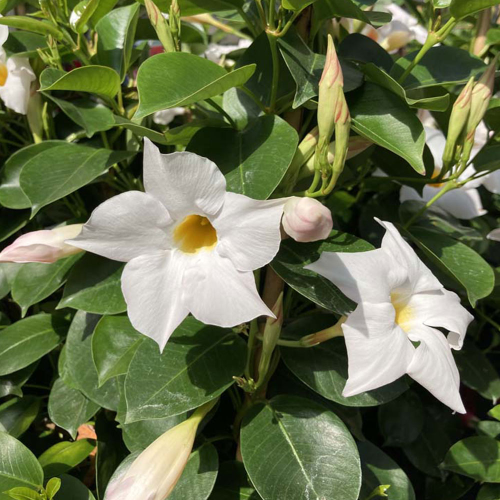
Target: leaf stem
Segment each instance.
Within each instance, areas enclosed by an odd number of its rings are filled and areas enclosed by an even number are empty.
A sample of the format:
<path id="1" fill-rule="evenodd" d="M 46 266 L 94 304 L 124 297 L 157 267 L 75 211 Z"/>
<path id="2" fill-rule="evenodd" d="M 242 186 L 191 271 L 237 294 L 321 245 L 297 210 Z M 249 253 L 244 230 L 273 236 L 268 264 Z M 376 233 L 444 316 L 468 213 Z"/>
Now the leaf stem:
<path id="1" fill-rule="evenodd" d="M 268 38 L 271 50 L 272 62 L 272 81 L 270 101 L 270 108 L 273 112 L 276 107 L 277 94 L 278 90 L 279 78 L 279 61 L 277 45 L 277 39 L 275 35 L 267 31 L 266 33 Z"/>
<path id="2" fill-rule="evenodd" d="M 208 103 L 226 118 L 230 125 L 235 129 L 237 129 L 237 125 L 227 112 L 212 99 L 206 99 L 207 103 Z"/>

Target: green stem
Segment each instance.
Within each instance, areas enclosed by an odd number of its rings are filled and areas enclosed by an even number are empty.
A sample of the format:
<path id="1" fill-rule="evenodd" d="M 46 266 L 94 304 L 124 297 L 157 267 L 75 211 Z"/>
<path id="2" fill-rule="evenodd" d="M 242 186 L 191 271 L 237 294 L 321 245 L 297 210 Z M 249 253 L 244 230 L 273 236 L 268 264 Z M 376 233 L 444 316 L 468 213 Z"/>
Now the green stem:
<path id="1" fill-rule="evenodd" d="M 294 22 L 301 12 L 302 11 L 296 11 L 287 22 L 281 31 L 275 36 L 280 37 L 281 37 L 285 36 L 287 32 L 293 24 Z"/>
<path id="2" fill-rule="evenodd" d="M 269 111 L 256 95 L 251 90 L 244 86 L 240 86 L 242 87 L 237 87 L 241 90 L 251 98 L 263 112 L 267 114 Z"/>
<path id="3" fill-rule="evenodd" d="M 275 30 L 275 17 L 276 11 L 275 0 L 268 0 L 269 5 L 267 6 L 269 7 L 268 12 L 268 25 L 271 30 Z"/>
<path id="4" fill-rule="evenodd" d="M 207 103 L 208 103 L 226 118 L 229 123 L 233 128 L 237 129 L 237 126 L 233 119 L 231 118 L 227 112 L 212 99 L 206 99 Z"/>
<path id="5" fill-rule="evenodd" d="M 250 324 L 250 328 L 249 332 L 247 348 L 248 352 L 247 355 L 247 359 L 245 371 L 245 376 L 248 380 L 253 379 L 253 371 L 252 369 L 253 357 L 258 330 L 258 325 L 256 320 L 252 320 Z"/>
<path id="6" fill-rule="evenodd" d="M 242 7 L 238 7 L 238 12 L 240 16 L 243 20 L 250 31 L 255 38 L 258 34 L 255 27 L 250 19 Z M 240 36 L 242 35 L 244 34 L 240 34 Z M 247 38 L 246 36 L 243 37 Z"/>
<path id="7" fill-rule="evenodd" d="M 275 35 L 268 32 L 266 32 L 270 44 L 272 60 L 272 81 L 270 103 L 270 107 L 271 111 L 274 111 L 276 107 L 277 94 L 278 90 L 279 78 L 279 61 L 277 45 L 277 40 Z"/>

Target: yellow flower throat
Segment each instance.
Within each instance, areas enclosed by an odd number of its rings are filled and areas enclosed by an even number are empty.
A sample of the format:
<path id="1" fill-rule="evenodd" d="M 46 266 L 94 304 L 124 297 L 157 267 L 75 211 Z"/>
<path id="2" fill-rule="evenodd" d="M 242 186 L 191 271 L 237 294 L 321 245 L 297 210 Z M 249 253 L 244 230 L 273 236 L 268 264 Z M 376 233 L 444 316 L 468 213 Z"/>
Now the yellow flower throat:
<path id="1" fill-rule="evenodd" d="M 6 64 L 0 63 L 0 87 L 5 85 L 6 82 L 8 77 L 8 72 Z"/>
<path id="2" fill-rule="evenodd" d="M 395 310 L 395 321 L 401 328 L 401 329 L 407 333 L 411 329 L 414 313 L 411 307 L 407 305 L 407 301 L 403 300 L 402 299 L 399 293 L 391 293 L 391 302 Z"/>
<path id="3" fill-rule="evenodd" d="M 198 215 L 188 215 L 177 226 L 174 230 L 173 235 L 174 242 L 177 244 L 180 250 L 186 253 L 196 253 L 201 250 L 212 250 L 215 246 L 217 242 L 217 232 L 210 222 L 208 218 Z"/>

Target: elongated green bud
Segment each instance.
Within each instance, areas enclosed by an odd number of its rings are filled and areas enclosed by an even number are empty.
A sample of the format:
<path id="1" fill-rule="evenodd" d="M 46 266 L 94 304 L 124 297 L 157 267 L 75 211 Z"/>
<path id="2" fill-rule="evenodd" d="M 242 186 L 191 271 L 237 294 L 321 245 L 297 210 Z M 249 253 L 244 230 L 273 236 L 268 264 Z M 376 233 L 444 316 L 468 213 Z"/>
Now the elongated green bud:
<path id="1" fill-rule="evenodd" d="M 159 40 L 163 46 L 166 52 L 175 52 L 176 50 L 174 41 L 169 24 L 162 14 L 160 10 L 152 0 L 145 0 L 145 4 L 150 21 L 157 34 Z"/>
<path id="2" fill-rule="evenodd" d="M 455 152 L 458 140 L 468 121 L 471 107 L 472 93 L 474 85 L 474 79 L 472 76 L 467 84 L 463 89 L 454 104 L 450 117 L 447 137 L 445 149 L 443 155 L 443 164 L 446 171 L 448 168 L 454 160 L 455 156 Z"/>
<path id="3" fill-rule="evenodd" d="M 180 7 L 177 0 L 172 0 L 170 8 L 170 13 L 169 18 L 170 28 L 172 35 L 176 48 L 176 50 L 180 50 L 181 21 Z"/>

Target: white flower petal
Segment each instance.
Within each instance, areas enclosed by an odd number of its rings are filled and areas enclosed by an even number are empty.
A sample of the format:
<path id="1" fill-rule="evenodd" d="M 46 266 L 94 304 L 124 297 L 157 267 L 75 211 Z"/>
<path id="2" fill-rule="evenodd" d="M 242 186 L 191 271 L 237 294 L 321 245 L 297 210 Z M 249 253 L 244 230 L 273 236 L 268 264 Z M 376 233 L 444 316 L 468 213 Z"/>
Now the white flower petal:
<path id="1" fill-rule="evenodd" d="M 416 293 L 424 291 L 439 290 L 442 286 L 432 273 L 418 257 L 414 250 L 411 247 L 402 237 L 393 224 L 389 222 L 382 221 L 377 218 L 374 219 L 385 228 L 386 232 L 383 238 L 381 247 L 389 256 L 391 262 L 398 263 L 407 269 L 409 282 L 408 284 L 412 293 Z"/>
<path id="2" fill-rule="evenodd" d="M 224 204 L 219 214 L 211 220 L 213 225 L 217 232 L 218 240 L 217 252 L 222 256 L 230 259 L 239 271 L 251 271 L 262 267 L 270 262 L 278 252 L 281 240 L 280 223 L 286 199 L 280 199 L 263 201 L 253 199 L 243 195 L 227 192 Z"/>
<path id="3" fill-rule="evenodd" d="M 4 25 L 0 25 L 0 48 L 5 43 L 8 38 L 9 34 L 9 30 L 8 26 Z M 0 17 L 4 17 L 2 16 L 0 15 Z"/>
<path id="4" fill-rule="evenodd" d="M 461 304 L 458 295 L 445 289 L 435 291 L 419 293 L 412 296 L 407 304 L 414 323 L 417 328 L 423 324 L 430 327 L 443 328 L 449 331 L 448 342 L 452 348 L 459 349 L 462 347 L 464 338 L 469 324 L 474 318 Z"/>
<path id="5" fill-rule="evenodd" d="M 389 301 L 391 289 L 400 285 L 406 280 L 406 275 L 401 267 L 389 260 L 386 253 L 381 249 L 355 253 L 341 253 L 323 252 L 317 261 L 304 267 L 304 268 L 315 272 L 327 278 L 341 290 L 343 294 L 357 303 L 366 302 L 376 303 Z"/>
<path id="6" fill-rule="evenodd" d="M 490 232 L 487 236 L 488 239 L 496 241 L 500 241 L 500 228 L 498 229 L 496 229 Z"/>
<path id="7" fill-rule="evenodd" d="M 178 220 L 190 214 L 207 215 L 215 215 L 224 203 L 226 182 L 224 177 L 216 165 L 211 161 L 194 153 L 180 152 L 169 154 L 161 154 L 159 150 L 149 139 L 144 138 L 144 183 L 146 192 L 152 195 L 163 203 L 173 218 Z"/>
<path id="8" fill-rule="evenodd" d="M 186 304 L 192 314 L 199 320 L 205 323 L 223 327 L 231 327 L 251 320 L 261 315 L 274 316 L 264 303 L 258 294 L 253 273 L 238 271 L 230 259 L 221 257 L 215 252 L 201 252 L 195 258 L 199 261 L 184 273 L 183 288 L 188 291 L 186 295 Z"/>
<path id="9" fill-rule="evenodd" d="M 169 248 L 170 244 L 169 236 L 171 221 L 169 214 L 163 205 L 151 195 L 136 191 L 129 191 L 116 196 L 99 205 L 93 212 L 89 220 L 83 227 L 81 234 L 76 239 L 66 242 L 74 246 L 114 260 L 126 262 L 141 255 L 154 253 Z"/>
<path id="10" fill-rule="evenodd" d="M 500 170 L 495 170 L 483 178 L 483 184 L 486 189 L 492 193 L 496 194 L 500 194 Z"/>
<path id="11" fill-rule="evenodd" d="M 455 217 L 459 219 L 469 220 L 483 215 L 487 213 L 483 206 L 477 189 L 470 189 L 458 188 L 450 191 L 442 196 L 435 204 Z"/>
<path id="12" fill-rule="evenodd" d="M 189 312 L 184 303 L 183 298 L 185 291 L 190 292 L 189 288 L 184 288 L 182 281 L 186 268 L 189 264 L 189 258 L 176 251 L 169 251 L 152 255 L 143 255 L 135 258 L 126 264 L 121 279 L 123 292 L 127 305 L 129 318 L 133 326 L 140 332 L 156 341 L 162 351 L 175 328 L 185 319 Z"/>
<path id="13" fill-rule="evenodd" d="M 445 149 L 446 142 L 446 138 L 441 130 L 429 127 L 424 127 L 426 135 L 426 143 L 430 150 L 434 159 L 435 166 L 438 171 L 440 171 L 443 165 L 442 161 L 442 157 Z"/>
<path id="14" fill-rule="evenodd" d="M 458 370 L 452 355 L 450 346 L 444 335 L 440 331 L 427 327 L 422 327 L 417 331 L 411 333 L 410 338 L 414 341 L 419 341 L 420 343 L 416 350 L 413 358 L 407 372 L 411 377 L 423 386 L 438 399 L 455 411 L 462 413 L 466 412 L 459 393 L 460 378 Z"/>
<path id="15" fill-rule="evenodd" d="M 343 396 L 351 396 L 381 387 L 396 380 L 405 374 L 414 352 L 414 348 L 407 336 L 401 328 L 395 324 L 395 312 L 391 303 L 374 304 L 364 303 L 359 305 L 349 316 L 342 326 L 347 347 L 349 364 L 348 368 L 349 378 L 343 392 Z"/>
<path id="16" fill-rule="evenodd" d="M 0 86 L 0 98 L 5 104 L 5 106 L 20 114 L 27 114 L 31 83 L 36 78 L 27 58 L 10 57 L 7 61 L 8 76 L 4 86 Z"/>

